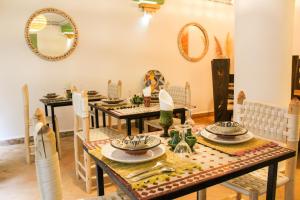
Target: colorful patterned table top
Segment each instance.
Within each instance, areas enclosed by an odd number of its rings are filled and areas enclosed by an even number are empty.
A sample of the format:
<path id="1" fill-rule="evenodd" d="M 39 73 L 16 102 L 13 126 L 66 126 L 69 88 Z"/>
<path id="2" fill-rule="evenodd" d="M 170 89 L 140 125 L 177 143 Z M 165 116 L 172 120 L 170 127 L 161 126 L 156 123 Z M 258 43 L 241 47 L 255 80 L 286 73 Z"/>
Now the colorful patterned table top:
<path id="1" fill-rule="evenodd" d="M 132 193 L 137 199 L 149 199 L 156 198 L 169 193 L 195 185 L 198 185 L 206 181 L 212 180 L 215 178 L 226 175 L 263 162 L 274 158 L 280 156 L 293 152 L 293 151 L 278 145 L 265 145 L 252 151 L 248 151 L 244 154 L 239 156 L 233 156 L 228 154 L 201 144 L 197 144 L 195 147 L 195 152 L 187 159 L 179 161 L 176 155 L 174 159 L 174 153 L 168 150 L 166 154 L 156 160 L 140 164 L 123 164 L 108 160 L 101 155 L 101 147 L 111 141 L 108 140 L 104 140 L 87 143 L 85 145 L 91 155 L 104 164 L 111 170 L 112 170 L 117 177 Z M 138 169 L 153 166 L 160 160 L 165 160 L 171 163 L 177 163 L 178 167 L 174 173 L 155 176 L 136 183 L 134 183 L 129 179 L 125 178 L 127 174 Z M 167 146 L 168 139 L 161 138 L 163 144 Z M 158 135 L 162 132 L 152 132 L 153 135 Z M 182 163 L 179 166 L 178 163 Z"/>

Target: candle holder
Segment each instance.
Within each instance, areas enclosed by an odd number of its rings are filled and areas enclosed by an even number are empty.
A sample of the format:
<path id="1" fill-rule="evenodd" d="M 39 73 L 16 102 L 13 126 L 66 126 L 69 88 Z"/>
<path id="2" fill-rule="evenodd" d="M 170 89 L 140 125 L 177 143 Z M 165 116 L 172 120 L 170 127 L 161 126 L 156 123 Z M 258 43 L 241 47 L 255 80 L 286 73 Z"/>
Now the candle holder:
<path id="1" fill-rule="evenodd" d="M 148 97 L 144 96 L 144 106 L 146 107 L 150 107 L 151 97 L 152 96 L 146 96 Z"/>

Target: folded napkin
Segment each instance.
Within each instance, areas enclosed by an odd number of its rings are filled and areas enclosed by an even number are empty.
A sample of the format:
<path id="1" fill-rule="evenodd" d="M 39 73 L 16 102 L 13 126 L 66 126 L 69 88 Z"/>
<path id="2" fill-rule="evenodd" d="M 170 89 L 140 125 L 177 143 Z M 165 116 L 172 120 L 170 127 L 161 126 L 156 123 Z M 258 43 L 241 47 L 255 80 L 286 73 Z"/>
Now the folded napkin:
<path id="1" fill-rule="evenodd" d="M 172 111 L 174 108 L 174 103 L 172 98 L 166 90 L 162 89 L 161 91 L 160 89 L 159 96 L 160 110 L 167 111 Z"/>
<path id="2" fill-rule="evenodd" d="M 149 86 L 143 89 L 143 93 L 144 97 L 150 97 L 151 95 L 151 87 Z"/>

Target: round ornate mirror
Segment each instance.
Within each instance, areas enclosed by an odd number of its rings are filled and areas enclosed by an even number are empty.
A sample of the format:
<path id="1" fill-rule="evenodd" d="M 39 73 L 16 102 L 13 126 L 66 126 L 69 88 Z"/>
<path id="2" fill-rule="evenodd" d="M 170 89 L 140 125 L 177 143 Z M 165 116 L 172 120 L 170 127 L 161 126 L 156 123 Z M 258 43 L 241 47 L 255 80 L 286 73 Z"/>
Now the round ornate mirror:
<path id="1" fill-rule="evenodd" d="M 48 60 L 54 61 L 63 59 L 70 55 L 74 50 L 77 45 L 78 39 L 78 31 L 75 24 L 71 18 L 64 12 L 54 8 L 46 8 L 37 11 L 31 15 L 26 25 L 25 30 L 25 37 L 28 45 L 33 52 L 42 58 Z"/>
<path id="2" fill-rule="evenodd" d="M 181 30 L 178 37 L 178 44 L 180 52 L 184 58 L 192 62 L 195 62 L 201 60 L 206 54 L 208 50 L 209 42 L 206 30 L 199 24 L 197 23 L 189 23 L 184 26 Z"/>

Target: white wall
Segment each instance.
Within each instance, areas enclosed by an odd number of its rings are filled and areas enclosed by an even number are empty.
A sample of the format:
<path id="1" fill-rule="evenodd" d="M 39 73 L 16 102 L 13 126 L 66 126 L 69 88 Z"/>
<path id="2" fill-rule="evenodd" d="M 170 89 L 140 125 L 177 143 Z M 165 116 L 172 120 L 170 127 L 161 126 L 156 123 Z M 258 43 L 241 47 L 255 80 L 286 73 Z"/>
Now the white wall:
<path id="1" fill-rule="evenodd" d="M 191 84 L 192 89 L 193 103 L 198 106 L 197 112 L 203 112 L 212 111 L 213 106 L 210 62 L 214 55 L 214 44 L 213 39 L 214 33 L 224 42 L 227 32 L 232 32 L 233 26 L 233 10 L 232 6 L 197 0 L 168 0 L 154 16 L 149 26 L 143 26 L 141 22 L 143 14 L 131 0 L 91 0 L 87 1 L 81 0 L 58 0 L 44 1 L 28 0 L 24 1 L 14 0 L 0 0 L 0 22 L 2 31 L 0 33 L 0 89 L 1 93 L 0 104 L 0 140 L 19 137 L 23 137 L 23 112 L 21 92 L 21 86 L 25 83 L 29 83 L 31 112 L 37 107 L 42 107 L 39 98 L 47 92 L 54 92 L 63 93 L 65 87 L 72 83 L 83 89 L 96 89 L 105 94 L 107 82 L 110 79 L 123 81 L 125 97 L 129 93 L 140 92 L 146 71 L 153 68 L 161 71 L 170 83 L 183 85 L 188 80 Z M 36 10 L 44 7 L 53 7 L 63 10 L 73 18 L 79 29 L 79 45 L 72 55 L 67 59 L 56 62 L 50 62 L 40 59 L 31 52 L 25 43 L 24 34 L 25 23 L 30 15 Z M 197 22 L 204 26 L 209 34 L 210 44 L 209 51 L 205 58 L 199 62 L 193 63 L 186 61 L 180 54 L 177 47 L 177 36 L 181 28 L 188 22 Z M 71 107 L 57 109 L 61 130 L 72 129 L 72 116 Z"/>
<path id="2" fill-rule="evenodd" d="M 290 98 L 290 86 L 292 51 L 292 44 L 294 9 L 294 0 L 277 0 L 235 0 L 235 50 L 236 54 L 235 65 L 235 94 L 237 95 L 240 90 L 244 90 L 248 99 L 255 101 L 265 102 L 283 106 L 288 106 Z"/>
<path id="3" fill-rule="evenodd" d="M 300 55 L 300 0 L 295 0 L 295 8 L 294 27 L 293 44 L 293 55 Z"/>

